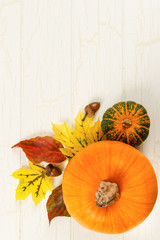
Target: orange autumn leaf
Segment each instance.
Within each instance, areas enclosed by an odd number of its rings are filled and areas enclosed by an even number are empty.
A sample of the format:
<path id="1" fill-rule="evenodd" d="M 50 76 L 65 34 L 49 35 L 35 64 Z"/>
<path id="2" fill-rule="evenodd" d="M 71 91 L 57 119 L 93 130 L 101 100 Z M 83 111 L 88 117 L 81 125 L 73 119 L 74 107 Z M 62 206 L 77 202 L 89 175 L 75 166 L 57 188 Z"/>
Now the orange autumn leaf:
<path id="1" fill-rule="evenodd" d="M 38 137 L 27 140 L 21 141 L 17 144 L 12 147 L 21 147 L 24 152 L 29 160 L 34 163 L 37 164 L 41 163 L 43 161 L 49 163 L 58 163 L 62 162 L 66 159 L 59 149 L 59 148 L 63 148 L 62 144 L 58 141 L 56 140 L 52 137 L 47 136 L 45 137 Z"/>

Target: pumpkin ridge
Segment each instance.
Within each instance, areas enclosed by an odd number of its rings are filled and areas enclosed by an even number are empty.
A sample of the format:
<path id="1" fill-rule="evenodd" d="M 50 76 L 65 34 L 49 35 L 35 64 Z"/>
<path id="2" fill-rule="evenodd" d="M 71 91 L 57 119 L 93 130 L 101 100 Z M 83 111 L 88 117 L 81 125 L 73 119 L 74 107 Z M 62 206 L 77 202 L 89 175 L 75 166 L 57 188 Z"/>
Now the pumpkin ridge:
<path id="1" fill-rule="evenodd" d="M 143 142 L 142 138 L 140 137 L 134 128 L 133 129 L 134 134 L 138 137 L 141 142 Z"/>
<path id="2" fill-rule="evenodd" d="M 127 143 L 128 145 L 130 143 L 129 139 L 129 135 L 126 131 Z"/>
<path id="3" fill-rule="evenodd" d="M 134 108 L 135 113 L 134 111 L 133 116 L 136 116 L 137 112 L 140 110 L 142 109 L 140 108 L 144 107 L 140 104 L 136 103 L 135 110 Z M 137 106 L 138 108 L 136 111 Z M 139 104 L 139 108 L 138 106 Z"/>
<path id="4" fill-rule="evenodd" d="M 139 108 L 135 114 L 133 115 L 136 117 L 137 117 L 142 108 L 143 107 Z M 145 112 L 145 114 L 146 114 L 146 113 Z M 142 116 L 143 116 L 143 115 L 142 114 Z"/>
<path id="5" fill-rule="evenodd" d="M 148 116 L 147 112 L 146 114 L 143 115 L 138 118 L 140 119 L 144 117 L 144 116 Z"/>
<path id="6" fill-rule="evenodd" d="M 114 106 L 112 107 L 117 113 L 119 115 L 120 118 L 120 115 L 123 115 Z M 119 115 L 120 114 L 120 115 Z"/>
<path id="7" fill-rule="evenodd" d="M 104 120 L 109 120 L 113 122 L 115 121 L 111 118 L 106 117 L 108 118 L 104 118 Z"/>
<path id="8" fill-rule="evenodd" d="M 108 131 L 107 134 L 110 133 L 114 132 L 115 130 L 119 130 L 118 126 L 117 128 L 113 129 Z"/>
<path id="9" fill-rule="evenodd" d="M 136 108 L 138 104 L 136 102 L 135 107 L 133 111 L 135 111 Z"/>
<path id="10" fill-rule="evenodd" d="M 97 172 L 95 168 L 94 169 L 93 165 L 89 164 L 86 163 L 88 163 L 86 158 L 86 161 L 82 161 L 85 162 L 85 168 L 89 168 L 92 172 L 92 174 L 93 172 L 96 177 L 97 175 L 97 178 L 101 179 L 101 177 Z M 76 175 L 74 175 L 74 172 L 68 171 L 75 176 L 76 178 Z M 85 150 L 85 148 L 81 150 L 81 152 Z M 80 154 L 79 152 L 77 156 L 80 156 Z M 92 145 L 91 143 L 90 147 Z M 81 161 L 81 163 L 82 163 L 82 162 Z M 83 169 L 82 168 L 82 170 L 83 170 Z M 79 177 L 79 179 L 80 179 L 80 178 Z"/>
<path id="11" fill-rule="evenodd" d="M 121 132 L 120 131 L 118 127 L 117 128 L 110 130 L 106 133 L 106 139 L 106 140 L 110 140 L 111 139 L 107 137 L 108 134 L 110 134 L 114 135 L 115 132 L 118 131 L 117 134 Z M 113 141 L 116 141 L 117 137 L 116 139 L 111 140 Z"/>
<path id="12" fill-rule="evenodd" d="M 124 115 L 130 115 L 128 112 L 127 106 L 127 102 L 125 102 L 126 114 Z"/>
<path id="13" fill-rule="evenodd" d="M 153 180 L 153 175 L 152 177 L 148 179 L 143 181 L 142 183 L 141 181 L 142 184 L 150 182 L 154 181 Z M 132 188 L 135 189 L 135 185 L 131 185 L 133 186 L 129 186 L 128 189 L 131 190 Z M 139 175 L 142 171 L 142 169 L 141 169 L 136 173 L 136 175 L 137 173 L 136 178 L 138 174 Z M 129 164 L 129 166 L 128 169 L 130 166 Z M 133 166 L 133 163 L 132 164 Z"/>
<path id="14" fill-rule="evenodd" d="M 121 132 L 116 140 L 118 141 L 123 134 L 125 132 Z M 126 135 L 127 135 L 127 134 L 126 133 Z"/>
<path id="15" fill-rule="evenodd" d="M 141 201 L 136 200 L 138 199 L 134 200 L 133 197 L 130 197 L 130 198 L 127 196 L 128 199 L 131 204 L 135 205 L 139 205 L 141 202 L 142 205 L 141 210 L 144 206 L 148 206 L 153 202 L 149 202 L 145 203 L 143 200 Z"/>
<path id="16" fill-rule="evenodd" d="M 87 166 L 86 164 L 85 166 L 90 168 L 95 175 L 96 176 L 100 179 L 101 179 L 101 176 L 98 174 L 97 173 L 93 166 L 94 165 L 89 165 Z"/>
<path id="17" fill-rule="evenodd" d="M 152 208 L 149 206 L 152 204 L 152 200 L 151 202 L 147 202 L 147 204 L 145 201 L 141 200 L 139 201 L 137 197 L 136 201 L 134 198 L 133 200 L 133 196 L 129 198 L 127 195 L 127 201 L 124 201 L 128 203 L 126 204 L 130 203 L 130 205 L 134 206 L 138 206 L 140 203 L 142 205 L 141 209 L 145 209 L 146 205 L 148 208 Z M 121 198 L 122 202 L 123 201 L 125 200 Z"/>
<path id="18" fill-rule="evenodd" d="M 137 124 L 138 125 L 143 128 L 147 130 L 148 130 L 150 129 L 145 126 L 141 125 L 136 122 Z"/>
<path id="19" fill-rule="evenodd" d="M 128 227 L 125 221 L 124 212 L 124 210 L 122 210 L 122 211 L 118 213 L 118 219 L 121 219 L 121 222 L 119 223 L 122 227 L 123 225 L 123 232 L 127 231 Z M 114 231 L 116 234 L 115 229 L 115 225 L 114 227 Z M 122 231 L 118 232 L 121 233 L 121 232 Z M 123 213 L 123 214 L 122 215 L 122 213 Z M 125 230 L 124 231 L 124 229 L 125 229 Z"/>
<path id="20" fill-rule="evenodd" d="M 131 167 L 133 165 L 133 161 L 134 163 L 137 158 L 137 154 L 134 159 L 133 157 L 132 161 L 131 159 L 130 161 L 130 165 L 129 163 L 127 167 L 125 167 L 125 171 L 121 171 L 119 175 L 118 174 L 118 178 L 123 176 L 123 175 L 127 173 L 125 172 L 129 172 L 128 171 Z M 121 154 L 122 154 L 125 152 L 123 151 Z M 138 174 L 140 172 L 139 170 Z M 137 151 L 138 151 L 138 150 L 137 149 Z"/>
<path id="21" fill-rule="evenodd" d="M 80 176 L 75 174 L 73 171 L 68 170 L 69 173 L 74 177 L 80 180 L 80 181 L 84 181 L 82 182 L 86 183 L 86 180 L 85 182 L 83 178 L 80 178 Z M 88 181 L 87 180 L 87 182 L 88 182 Z"/>

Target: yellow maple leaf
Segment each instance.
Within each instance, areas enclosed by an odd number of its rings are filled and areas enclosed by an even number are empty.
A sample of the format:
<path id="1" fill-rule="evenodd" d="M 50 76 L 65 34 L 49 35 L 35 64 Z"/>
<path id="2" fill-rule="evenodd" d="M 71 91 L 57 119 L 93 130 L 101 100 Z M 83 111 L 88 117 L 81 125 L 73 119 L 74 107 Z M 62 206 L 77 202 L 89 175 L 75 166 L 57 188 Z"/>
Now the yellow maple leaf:
<path id="1" fill-rule="evenodd" d="M 75 156 L 75 155 L 72 150 L 71 148 L 60 148 L 60 150 L 62 153 L 62 155 L 63 153 L 65 157 L 69 159 L 70 159 Z"/>
<path id="2" fill-rule="evenodd" d="M 99 141 L 106 140 L 105 137 L 105 135 L 102 130 L 101 126 L 101 122 L 98 118 L 97 122 L 95 122 L 94 126 L 90 128 L 89 132 L 89 136 L 90 140 L 92 143 L 95 142 Z"/>
<path id="3" fill-rule="evenodd" d="M 37 166 L 36 166 L 30 162 L 29 163 L 30 168 L 28 169 L 24 169 L 22 168 L 14 172 L 12 175 L 14 178 L 19 179 L 19 183 L 16 190 L 16 200 L 24 200 L 31 192 L 32 194 L 32 198 L 36 205 L 45 197 L 46 193 L 48 190 L 52 191 L 52 182 L 51 177 L 46 176 L 43 169 Z"/>
<path id="4" fill-rule="evenodd" d="M 54 139 L 58 140 L 59 141 L 64 145 L 67 147 L 70 147 L 74 145 L 74 141 L 73 143 L 72 140 L 73 130 L 64 122 L 65 123 L 61 125 L 57 124 L 52 124 L 53 130 L 55 134 Z"/>
<path id="5" fill-rule="evenodd" d="M 93 125 L 93 117 L 86 117 L 84 121 L 81 120 L 83 119 L 85 114 L 80 111 L 79 112 L 76 118 L 75 119 L 76 132 L 75 130 L 74 133 L 73 133 L 75 137 L 80 141 L 78 142 L 82 145 L 82 149 L 83 148 L 92 142 L 91 141 L 89 134 L 90 130 L 90 129 Z"/>
<path id="6" fill-rule="evenodd" d="M 75 129 L 72 129 L 65 123 L 61 125 L 56 124 L 52 124 L 53 126 L 53 130 L 55 134 L 54 138 L 62 143 L 66 148 L 61 148 L 60 150 L 66 157 L 66 158 L 70 159 L 78 152 L 90 144 L 98 141 L 105 140 L 105 136 L 102 131 L 101 126 L 101 122 L 98 118 L 98 121 L 93 124 L 93 117 L 88 118 L 90 117 L 87 116 L 83 122 L 82 119 L 83 119 L 85 114 L 80 111 L 79 112 L 75 119 Z"/>
<path id="7" fill-rule="evenodd" d="M 76 130 L 77 130 L 85 135 L 87 135 L 87 132 L 90 127 L 92 127 L 93 123 L 93 117 L 86 117 L 84 121 L 83 120 L 83 119 L 85 115 L 85 114 L 80 111 L 79 112 L 77 116 L 76 115 L 75 122 Z"/>

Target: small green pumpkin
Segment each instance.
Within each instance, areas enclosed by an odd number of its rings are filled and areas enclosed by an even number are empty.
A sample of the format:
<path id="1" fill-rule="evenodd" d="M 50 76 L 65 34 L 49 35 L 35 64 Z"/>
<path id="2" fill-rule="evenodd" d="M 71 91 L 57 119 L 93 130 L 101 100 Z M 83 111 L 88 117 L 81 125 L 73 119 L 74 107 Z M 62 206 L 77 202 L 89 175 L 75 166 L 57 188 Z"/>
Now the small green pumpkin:
<path id="1" fill-rule="evenodd" d="M 106 138 L 107 140 L 120 141 L 131 145 L 134 146 L 140 145 L 147 137 L 149 133 L 150 121 L 149 117 L 146 110 L 142 105 L 132 101 L 128 101 L 126 102 L 120 102 L 114 105 L 105 112 L 103 116 L 102 125 L 102 131 L 106 134 Z"/>

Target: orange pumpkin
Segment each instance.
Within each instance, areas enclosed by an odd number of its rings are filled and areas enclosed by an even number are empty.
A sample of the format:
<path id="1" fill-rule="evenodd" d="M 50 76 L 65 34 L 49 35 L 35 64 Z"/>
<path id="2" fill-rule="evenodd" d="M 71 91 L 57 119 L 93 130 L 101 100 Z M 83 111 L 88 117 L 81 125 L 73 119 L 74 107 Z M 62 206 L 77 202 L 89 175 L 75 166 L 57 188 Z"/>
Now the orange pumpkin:
<path id="1" fill-rule="evenodd" d="M 142 222 L 150 213 L 155 203 L 157 196 L 157 182 L 154 170 L 148 159 L 143 154 L 133 147 L 121 142 L 115 141 L 102 141 L 89 145 L 73 157 L 67 166 L 64 172 L 62 185 L 64 201 L 68 211 L 73 218 L 82 225 L 87 228 L 98 232 L 109 233 L 121 233 L 129 230 Z"/>

